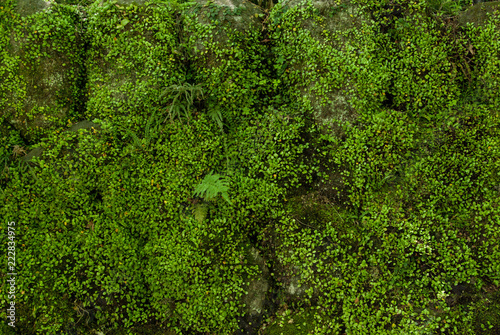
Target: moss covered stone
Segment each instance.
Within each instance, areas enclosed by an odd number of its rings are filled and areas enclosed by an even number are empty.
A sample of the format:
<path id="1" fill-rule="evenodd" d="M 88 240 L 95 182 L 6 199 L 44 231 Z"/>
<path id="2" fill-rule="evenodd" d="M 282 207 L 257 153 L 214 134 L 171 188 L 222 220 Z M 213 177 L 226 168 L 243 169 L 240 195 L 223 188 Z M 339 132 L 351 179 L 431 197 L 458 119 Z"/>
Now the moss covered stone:
<path id="1" fill-rule="evenodd" d="M 468 9 L 462 12 L 458 16 L 458 22 L 460 25 L 465 27 L 469 23 L 478 26 L 484 26 L 488 20 L 490 15 L 494 14 L 494 12 L 500 9 L 500 1 L 495 1 L 491 2 L 477 3 Z"/>
<path id="2" fill-rule="evenodd" d="M 56 129 L 66 125 L 70 118 L 78 118 L 82 107 L 81 85 L 84 72 L 83 66 L 85 49 L 79 14 L 74 8 L 63 5 L 40 6 L 40 11 L 27 16 L 28 12 L 21 10 L 24 16 L 14 16 L 10 25 L 5 26 L 2 38 L 6 47 L 0 60 L 1 64 L 0 76 L 4 82 L 0 88 L 0 117 L 20 131 L 25 140 L 35 142 L 50 130 Z"/>
<path id="3" fill-rule="evenodd" d="M 342 124 L 354 122 L 358 116 L 363 94 L 374 92 L 387 84 L 387 78 L 369 53 L 374 50 L 374 43 L 369 39 L 374 32 L 371 24 L 359 5 L 346 1 L 329 4 L 317 1 L 283 1 L 274 7 L 270 15 L 269 31 L 275 41 L 276 69 L 285 89 L 301 107 L 310 112 L 318 123 L 332 125 L 336 120 Z M 338 126 L 334 131 L 338 136 L 342 131 Z M 370 102 L 377 100 L 369 96 Z M 363 93 L 364 88 L 372 91 Z"/>
<path id="4" fill-rule="evenodd" d="M 241 298 L 241 302 L 243 314 L 239 319 L 240 332 L 251 334 L 257 332 L 264 316 L 269 314 L 269 298 L 271 287 L 269 280 L 270 278 L 270 273 L 266 261 L 258 250 L 249 243 L 246 246 L 242 255 L 245 257 L 245 263 L 252 267 L 256 267 L 258 270 L 253 276 L 245 276 L 245 281 L 243 285 L 246 292 Z"/>
<path id="5" fill-rule="evenodd" d="M 173 8 L 168 5 L 159 4 L 135 5 L 122 5 L 108 1 L 94 3 L 88 10 L 88 22 L 87 35 L 90 42 L 86 62 L 88 74 L 87 88 L 88 102 L 86 114 L 87 118 L 112 119 L 114 123 L 120 124 L 135 131 L 144 127 L 149 116 L 154 112 L 161 114 L 166 112 L 167 101 L 162 100 L 160 96 L 164 88 L 180 80 L 184 75 L 181 65 L 181 56 L 178 49 Z"/>
<path id="6" fill-rule="evenodd" d="M 326 329 L 316 328 L 315 316 L 319 311 L 315 308 L 307 308 L 294 311 L 286 308 L 280 310 L 270 323 L 265 325 L 261 330 L 261 334 L 266 335 L 296 335 L 313 334 L 317 331 L 326 331 Z M 331 327 L 329 330 L 332 331 Z"/>
<path id="7" fill-rule="evenodd" d="M 51 7 L 52 3 L 51 1 L 45 0 L 18 0 L 16 5 L 16 12 L 22 17 L 30 16 L 31 15 L 45 10 Z"/>
<path id="8" fill-rule="evenodd" d="M 242 0 L 185 3 L 163 2 L 96 1 L 88 8 L 55 4 L 23 19 L 6 0 L 7 7 L 0 6 L 0 114 L 0 218 L 0 230 L 7 231 L 6 221 L 15 221 L 19 279 L 16 299 L 19 333 L 106 333 L 245 334 L 498 334 L 500 178 L 499 57 L 498 15 L 484 25 L 459 28 L 442 16 L 429 14 L 427 0 L 281 1 L 270 13 Z M 155 122 L 172 108 L 194 112 L 189 121 Z M 65 53 L 83 45 L 85 71 L 79 74 L 75 60 Z M 227 195 L 231 202 L 218 197 L 199 203 L 203 188 Z M 185 100 L 161 96 L 167 86 Z M 44 133 L 22 127 L 38 122 Z M 224 127 L 215 125 L 217 112 L 223 116 Z M 0 305 L 8 304 L 5 289 L 0 296 Z M 54 64 L 53 55 L 65 62 Z"/>
<path id="9" fill-rule="evenodd" d="M 194 83 L 203 85 L 205 91 L 206 107 L 208 111 L 219 111 L 226 119 L 226 124 L 234 124 L 238 121 L 238 117 L 249 115 L 251 109 L 255 108 L 260 101 L 259 96 L 264 93 L 267 81 L 262 66 L 265 62 L 265 47 L 261 42 L 263 15 L 262 9 L 249 1 L 243 0 L 208 2 L 203 0 L 199 0 L 183 12 L 182 17 L 183 30 L 181 40 L 186 49 L 192 74 L 189 79 Z"/>
<path id="10" fill-rule="evenodd" d="M 267 279 L 269 275 L 269 271 L 266 265 L 264 258 L 260 254 L 258 250 L 252 247 L 248 249 L 247 257 L 249 264 L 254 265 L 258 265 L 261 275 L 258 277 L 251 280 L 248 288 L 247 289 L 248 293 L 245 297 L 244 300 L 247 307 L 247 312 L 254 315 L 262 313 L 264 308 L 264 302 L 269 286 Z"/>
<path id="11" fill-rule="evenodd" d="M 473 60 L 471 68 L 465 66 L 465 69 L 469 74 L 468 78 L 469 84 L 467 93 L 469 101 L 473 98 L 480 99 L 481 102 L 498 108 L 500 105 L 500 98 L 496 92 L 500 89 L 500 42 L 500 11 L 495 12 L 489 11 L 491 15 L 483 16 L 479 22 L 472 20 L 473 24 L 464 29 L 466 37 L 470 38 L 470 43 L 466 46 L 467 50 L 465 54 Z M 469 10 L 473 10 L 472 15 L 481 15 L 478 13 L 484 13 L 479 4 Z M 500 1 L 493 3 L 486 3 L 483 5 L 497 4 L 495 8 L 500 9 Z M 494 8 L 492 5 L 484 8 Z"/>

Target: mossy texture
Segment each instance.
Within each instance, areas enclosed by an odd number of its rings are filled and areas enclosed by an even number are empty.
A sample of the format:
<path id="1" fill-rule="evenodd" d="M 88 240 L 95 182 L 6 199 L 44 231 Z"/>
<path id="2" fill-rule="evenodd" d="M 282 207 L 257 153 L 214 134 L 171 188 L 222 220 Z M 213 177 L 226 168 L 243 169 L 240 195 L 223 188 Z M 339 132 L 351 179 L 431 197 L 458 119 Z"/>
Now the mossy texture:
<path id="1" fill-rule="evenodd" d="M 498 330 L 498 292 L 500 285 L 500 184 L 499 15 L 493 15 L 482 25 L 459 26 L 450 17 L 459 7 L 435 1 L 373 0 L 282 1 L 267 10 L 243 0 L 194 1 L 96 1 L 87 5 L 35 2 L 31 12 L 9 0 L 0 6 L 0 206 L 2 250 L 16 252 L 16 330 L 23 334 L 356 334 L 495 334 Z M 9 303 L 6 281 L 0 284 L 0 305 Z M 446 15 L 435 10 L 446 5 Z"/>
<path id="2" fill-rule="evenodd" d="M 0 96 L 1 122 L 7 121 L 9 125 L 18 130 L 26 140 L 34 143 L 40 140 L 49 131 L 65 126 L 70 118 L 78 118 L 83 106 L 82 91 L 83 62 L 85 58 L 84 35 L 81 25 L 79 13 L 73 7 L 63 6 L 51 6 L 30 16 L 20 17 L 14 14 L 2 25 L 2 51 L 0 76 L 3 80 L 0 89 Z"/>
<path id="3" fill-rule="evenodd" d="M 181 41 L 186 49 L 192 72 L 190 80 L 203 86 L 206 94 L 206 110 L 218 110 L 226 119 L 226 125 L 236 125 L 242 117 L 248 116 L 257 106 L 261 102 L 259 98 L 268 86 L 264 65 L 266 62 L 265 47 L 261 42 L 262 19 L 263 13 L 259 7 L 248 1 L 236 1 L 216 2 L 196 1 L 183 12 L 183 28 Z"/>
<path id="4" fill-rule="evenodd" d="M 307 309 L 302 309 L 298 311 L 292 311 L 287 309 L 279 312 L 275 319 L 261 330 L 263 335 L 283 335 L 287 334 L 292 335 L 296 335 L 315 334 L 315 321 L 314 316 L 319 312 L 312 308 Z"/>
<path id="5" fill-rule="evenodd" d="M 389 75 L 384 65 L 373 55 L 378 48 L 374 41 L 374 36 L 377 31 L 357 4 L 346 1 L 332 3 L 328 5 L 320 2 L 308 1 L 280 2 L 274 7 L 270 15 L 269 31 L 275 42 L 274 52 L 277 56 L 275 68 L 286 93 L 292 96 L 299 103 L 301 108 L 311 111 L 317 122 L 321 124 L 331 124 L 337 121 L 344 123 L 352 123 L 358 118 L 361 110 L 380 108 L 380 103 L 383 98 L 381 91 L 385 91 L 389 85 Z M 339 136 L 343 131 L 336 127 L 335 132 Z"/>
<path id="6" fill-rule="evenodd" d="M 87 31 L 89 46 L 86 61 L 88 76 L 86 88 L 88 99 L 86 118 L 110 119 L 135 131 L 144 128 L 147 120 L 154 110 L 159 114 L 165 113 L 166 102 L 161 100 L 161 93 L 165 87 L 180 80 L 184 75 L 179 54 L 175 27 L 175 20 L 172 8 L 168 4 L 129 5 L 110 2 L 95 2 L 88 10 L 88 22 Z"/>

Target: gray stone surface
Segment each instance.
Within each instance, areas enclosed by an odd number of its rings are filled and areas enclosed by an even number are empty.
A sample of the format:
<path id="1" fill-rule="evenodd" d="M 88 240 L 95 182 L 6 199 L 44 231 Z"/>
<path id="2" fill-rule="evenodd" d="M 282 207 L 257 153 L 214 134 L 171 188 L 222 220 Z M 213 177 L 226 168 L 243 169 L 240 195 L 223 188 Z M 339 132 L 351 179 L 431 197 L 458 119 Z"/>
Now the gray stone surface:
<path id="1" fill-rule="evenodd" d="M 31 15 L 49 8 L 52 4 L 50 1 L 42 0 L 18 0 L 17 3 L 16 12 L 22 16 L 23 17 L 25 17 Z"/>
<path id="2" fill-rule="evenodd" d="M 37 147 L 28 152 L 26 155 L 21 158 L 23 161 L 27 162 L 31 161 L 34 157 L 40 157 L 45 149 L 42 147 Z"/>
<path id="3" fill-rule="evenodd" d="M 253 247 L 250 247 L 248 256 L 250 264 L 259 266 L 259 269 L 262 273 L 262 275 L 250 281 L 250 285 L 247 289 L 248 294 L 244 297 L 244 303 L 246 304 L 247 312 L 251 315 L 261 314 L 263 311 L 265 301 L 267 293 L 269 289 L 269 284 L 266 277 L 269 275 L 269 271 L 262 256 L 259 254 L 258 250 Z"/>
<path id="4" fill-rule="evenodd" d="M 496 11 L 496 10 L 500 10 L 500 1 L 493 1 L 495 2 L 480 3 L 476 4 L 467 10 L 459 14 L 458 19 L 458 24 L 464 28 L 467 24 L 467 23 L 471 23 L 478 26 L 484 26 L 488 19 L 488 15 Z"/>
<path id="5" fill-rule="evenodd" d="M 101 125 L 99 124 L 97 124 L 87 120 L 84 120 L 73 125 L 67 130 L 72 131 L 77 131 L 80 129 L 90 129 L 95 128 L 93 129 L 99 130 L 101 129 Z"/>

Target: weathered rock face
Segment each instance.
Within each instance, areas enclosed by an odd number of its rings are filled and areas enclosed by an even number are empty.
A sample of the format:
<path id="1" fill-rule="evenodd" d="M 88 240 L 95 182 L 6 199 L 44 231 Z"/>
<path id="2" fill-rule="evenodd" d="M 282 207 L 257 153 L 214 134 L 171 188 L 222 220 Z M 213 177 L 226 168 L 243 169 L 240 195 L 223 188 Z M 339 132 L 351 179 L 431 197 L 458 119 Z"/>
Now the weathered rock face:
<path id="1" fill-rule="evenodd" d="M 84 120 L 82 121 L 77 123 L 71 126 L 71 127 L 67 130 L 76 132 L 81 129 L 89 130 L 93 129 L 98 130 L 102 129 L 100 124 L 97 124 L 88 120 Z"/>
<path id="2" fill-rule="evenodd" d="M 6 51 L 0 61 L 0 77 L 4 84 L 0 86 L 0 118 L 14 126 L 27 141 L 36 141 L 48 131 L 65 125 L 70 117 L 76 117 L 81 112 L 83 100 L 80 94 L 80 88 L 84 72 L 83 65 L 84 59 L 83 32 L 80 25 L 80 14 L 72 7 L 61 5 L 55 5 L 42 1 L 21 1 L 17 10 L 24 19 L 15 18 L 8 28 L 6 36 L 2 36 Z"/>
<path id="3" fill-rule="evenodd" d="M 200 0 L 182 13 L 182 19 L 183 31 L 180 39 L 187 51 L 194 82 L 203 86 L 205 92 L 206 106 L 208 110 L 220 110 L 226 117 L 239 116 L 259 102 L 259 93 L 265 91 L 265 78 L 259 69 L 265 61 L 264 54 L 265 46 L 261 42 L 262 23 L 263 12 L 261 8 L 246 0 L 220 0 L 213 2 Z"/>
<path id="4" fill-rule="evenodd" d="M 238 34 L 250 36 L 262 29 L 262 20 L 260 17 L 263 13 L 261 8 L 247 0 L 219 0 L 215 1 L 197 0 L 195 4 L 184 12 L 183 23 L 186 34 L 185 41 L 191 56 L 200 62 L 198 66 L 208 65 L 210 67 L 217 67 L 225 63 L 225 60 L 218 54 L 214 48 L 226 49 L 232 41 L 236 38 Z M 196 29 L 203 29 L 204 34 L 199 34 L 202 32 Z"/>
<path id="5" fill-rule="evenodd" d="M 22 17 L 26 17 L 36 13 L 41 12 L 49 8 L 53 4 L 49 1 L 45 0 L 18 0 L 17 3 L 16 12 Z"/>
<path id="6" fill-rule="evenodd" d="M 44 150 L 44 148 L 40 147 L 36 147 L 38 148 L 35 148 L 30 151 L 24 156 L 22 158 L 23 161 L 27 162 L 31 161 L 34 157 L 41 157 L 42 154 Z"/>
<path id="7" fill-rule="evenodd" d="M 467 10 L 461 13 L 458 17 L 458 21 L 459 25 L 465 27 L 467 23 L 471 23 L 478 26 L 484 26 L 488 19 L 488 15 L 493 14 L 496 10 L 500 10 L 500 1 L 495 1 L 493 2 L 489 2 L 476 4 Z"/>
<path id="8" fill-rule="evenodd" d="M 148 1 L 146 0 L 117 0 L 116 3 L 116 4 L 124 6 L 134 5 L 139 6 L 143 6 Z M 101 0 L 100 4 L 102 5 L 105 4 L 106 1 L 105 0 Z"/>
<path id="9" fill-rule="evenodd" d="M 283 285 L 283 293 L 287 301 L 296 301 L 311 295 L 314 299 L 320 293 L 316 284 L 322 280 L 324 276 L 329 277 L 339 275 L 335 270 L 330 273 L 322 273 L 310 265 L 306 265 L 307 256 L 284 243 L 278 248 L 279 252 L 278 260 L 282 269 L 279 271 Z M 309 235 L 314 234 L 316 230 L 322 230 L 326 222 L 339 222 L 342 220 L 335 207 L 331 204 L 329 199 L 321 194 L 321 192 L 313 192 L 306 195 L 294 197 L 289 199 L 287 206 L 292 219 L 291 222 L 292 227 L 299 229 L 312 230 Z M 313 263 L 317 265 L 329 260 L 321 253 L 328 249 L 334 248 L 330 240 L 327 239 L 322 241 L 318 237 L 316 247 L 307 246 L 308 252 L 314 259 Z M 277 241 L 275 245 L 279 245 L 281 241 Z"/>
<path id="10" fill-rule="evenodd" d="M 270 288 L 268 280 L 269 276 L 269 271 L 266 265 L 265 259 L 260 254 L 258 250 L 253 247 L 250 247 L 246 256 L 249 265 L 258 265 L 260 275 L 254 278 L 250 279 L 249 285 L 246 289 L 247 293 L 243 298 L 243 303 L 246 305 L 245 310 L 245 316 L 240 319 L 240 328 L 241 334 L 256 334 L 261 323 L 263 315 L 264 315 L 266 302 Z"/>
<path id="11" fill-rule="evenodd" d="M 177 46 L 173 10 L 166 5 L 135 5 L 126 6 L 127 2 L 122 5 L 108 1 L 96 2 L 88 8 L 88 23 L 89 49 L 86 63 L 88 74 L 87 89 L 88 95 L 87 118 L 91 120 L 95 118 L 103 119 L 109 118 L 136 131 L 143 127 L 151 113 L 160 109 L 161 103 L 160 95 L 165 87 L 175 83 L 185 76 L 180 66 L 181 58 Z"/>
<path id="12" fill-rule="evenodd" d="M 247 312 L 252 315 L 261 314 L 263 311 L 264 302 L 269 286 L 266 278 L 269 274 L 267 267 L 263 258 L 260 254 L 258 250 L 252 247 L 249 252 L 249 258 L 250 264 L 258 265 L 262 275 L 258 278 L 251 280 L 250 284 L 248 290 L 247 288 L 248 293 L 245 297 L 244 301 L 247 306 Z"/>
<path id="13" fill-rule="evenodd" d="M 384 78 L 375 75 L 378 70 L 370 60 L 369 49 L 374 46 L 364 42 L 356 30 L 364 30 L 367 36 L 371 33 L 367 17 L 358 6 L 348 1 L 342 1 L 340 5 L 327 1 L 284 1 L 274 7 L 270 17 L 270 33 L 277 43 L 274 49 L 277 59 L 276 68 L 281 79 L 282 85 L 290 88 L 288 92 L 302 107 L 311 112 L 318 123 L 323 124 L 354 122 L 358 118 L 357 109 L 363 107 L 354 100 L 361 97 L 361 86 L 370 93 L 372 81 L 379 79 L 378 85 L 384 85 Z M 332 131 L 339 136 L 342 130 L 338 126 Z M 371 76 L 364 75 L 367 71 Z"/>
<path id="14" fill-rule="evenodd" d="M 485 102 L 496 107 L 500 106 L 500 98 L 497 92 L 500 87 L 500 81 L 497 79 L 500 74 L 500 65 L 498 61 L 500 54 L 500 46 L 496 42 L 500 37 L 500 1 L 476 4 L 459 15 L 458 22 L 465 30 L 470 42 L 467 46 L 467 50 L 465 54 L 472 59 L 474 67 L 468 68 L 471 85 L 475 90 L 471 90 L 472 95 L 478 96 Z M 472 24 L 469 28 L 465 29 L 468 23 Z M 494 31 L 489 31 L 491 26 Z M 493 32 L 493 38 L 490 36 Z"/>
<path id="15" fill-rule="evenodd" d="M 79 122 L 64 130 L 64 131 L 68 131 L 77 133 L 81 129 L 89 131 L 93 136 L 96 132 L 101 130 L 101 125 L 87 120 L 82 120 L 84 121 Z M 30 162 L 36 157 L 42 157 L 44 151 L 46 147 L 38 146 L 26 153 L 21 159 L 26 162 Z M 74 158 L 75 148 L 79 148 L 79 144 L 76 144 L 74 148 L 69 150 L 63 149 L 62 151 L 65 155 L 69 155 L 71 157 L 66 157 L 71 159 Z"/>

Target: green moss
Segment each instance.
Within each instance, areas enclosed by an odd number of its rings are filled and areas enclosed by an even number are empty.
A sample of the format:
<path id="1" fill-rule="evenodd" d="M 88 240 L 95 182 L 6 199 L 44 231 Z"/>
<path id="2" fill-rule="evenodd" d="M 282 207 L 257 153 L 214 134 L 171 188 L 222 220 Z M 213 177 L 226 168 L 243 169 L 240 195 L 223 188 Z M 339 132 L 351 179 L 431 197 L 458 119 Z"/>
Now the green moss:
<path id="1" fill-rule="evenodd" d="M 86 117 L 91 120 L 95 118 L 112 120 L 113 124 L 120 124 L 134 131 L 144 128 L 150 115 L 155 111 L 159 114 L 166 114 L 168 100 L 163 102 L 160 96 L 164 88 L 179 81 L 184 75 L 181 65 L 182 59 L 178 50 L 173 9 L 171 5 L 151 4 L 142 6 L 113 4 L 112 2 L 96 3 L 89 7 L 89 18 L 87 32 L 90 44 L 86 62 L 88 74 L 87 91 L 88 101 Z"/>
<path id="2" fill-rule="evenodd" d="M 497 334 L 500 330 L 500 295 L 497 290 L 495 293 L 488 295 L 488 298 L 478 303 L 477 309 L 475 313 L 474 326 L 475 331 L 477 335 L 490 335 Z"/>
<path id="3" fill-rule="evenodd" d="M 315 316 L 317 312 L 314 307 L 304 310 L 293 312 L 289 310 L 285 310 L 282 315 L 276 317 L 274 321 L 267 325 L 262 330 L 262 335 L 297 335 L 314 334 L 315 329 Z"/>
<path id="4" fill-rule="evenodd" d="M 458 15 L 458 22 L 460 25 L 465 26 L 469 23 L 478 26 L 485 26 L 489 18 L 489 15 L 493 14 L 495 11 L 499 9 L 500 3 L 497 1 L 490 2 L 480 3 L 476 5 L 469 8 Z"/>
<path id="5" fill-rule="evenodd" d="M 384 68 L 373 55 L 377 47 L 374 38 L 377 28 L 370 24 L 360 6 L 349 3 L 336 4 L 338 9 L 332 16 L 324 10 L 319 3 L 302 1 L 291 4 L 279 4 L 274 7 L 270 15 L 269 32 L 276 42 L 273 50 L 277 56 L 276 69 L 285 91 L 299 103 L 301 108 L 310 112 L 318 123 L 332 125 L 335 121 L 346 122 L 354 122 L 362 110 L 379 108 L 383 98 L 381 92 L 387 89 L 389 79 Z M 341 135 L 341 128 L 333 129 L 337 135 Z"/>
<path id="6" fill-rule="evenodd" d="M 270 86 L 266 77 L 264 65 L 266 61 L 265 46 L 261 43 L 262 15 L 262 10 L 250 2 L 237 0 L 226 5 L 201 1 L 194 3 L 185 10 L 182 15 L 183 32 L 181 41 L 186 49 L 188 58 L 191 65 L 191 81 L 203 85 L 206 95 L 205 106 L 207 111 L 218 110 L 224 116 L 226 125 L 236 126 L 240 121 L 242 117 L 247 117 L 262 104 L 261 98 Z"/>
<path id="7" fill-rule="evenodd" d="M 36 142 L 49 132 L 61 128 L 66 125 L 69 119 L 79 117 L 82 106 L 81 83 L 83 72 L 84 51 L 82 31 L 79 22 L 79 15 L 74 8 L 63 5 L 53 5 L 50 10 L 42 11 L 26 17 L 13 16 L 12 24 L 4 29 L 2 33 L 6 48 L 3 52 L 1 76 L 4 82 L 0 89 L 1 96 L 0 105 L 2 111 L 0 118 L 8 122 L 21 132 L 26 141 Z"/>
<path id="8" fill-rule="evenodd" d="M 135 4 L 96 1 L 80 14 L 76 6 L 52 5 L 51 9 L 23 18 L 14 11 L 10 0 L 0 11 L 0 108 L 2 112 L 0 217 L 16 222 L 16 242 L 20 295 L 16 295 L 21 332 L 146 333 L 160 323 L 172 333 L 212 333 L 232 335 L 247 321 L 268 318 L 263 333 L 363 334 L 492 333 L 498 329 L 498 300 L 484 291 L 494 292 L 499 284 L 500 263 L 499 194 L 500 128 L 498 111 L 498 18 L 494 18 L 482 29 L 459 29 L 429 13 L 428 1 L 336 1 L 332 10 L 317 2 L 278 4 L 270 14 L 246 2 Z M 176 118 L 164 123 L 173 96 L 160 96 L 165 87 L 180 83 L 182 94 L 202 88 L 204 94 L 185 101 L 191 114 L 188 123 Z M 212 171 L 226 180 L 219 187 L 230 202 L 216 195 L 200 213 L 191 213 L 200 204 L 198 184 Z M 11 156 L 15 145 L 26 146 L 36 143 L 41 149 L 22 160 Z M 458 283 L 467 283 L 474 294 L 458 297 Z M 22 126 L 24 121 L 43 124 L 40 132 Z M 67 53 L 83 43 L 84 48 L 73 56 Z M 87 75 L 79 72 L 84 56 Z M 53 93 L 47 101 L 40 98 L 47 92 Z M 3 289 L 0 304 L 8 301 Z"/>
<path id="9" fill-rule="evenodd" d="M 323 196 L 318 192 L 314 192 L 302 196 L 298 196 L 288 199 L 287 205 L 287 209 L 291 216 L 297 220 L 298 220 L 306 225 L 313 227 L 322 227 L 326 222 L 337 221 L 341 218 L 339 213 L 337 213 L 333 205 L 327 197 Z"/>

